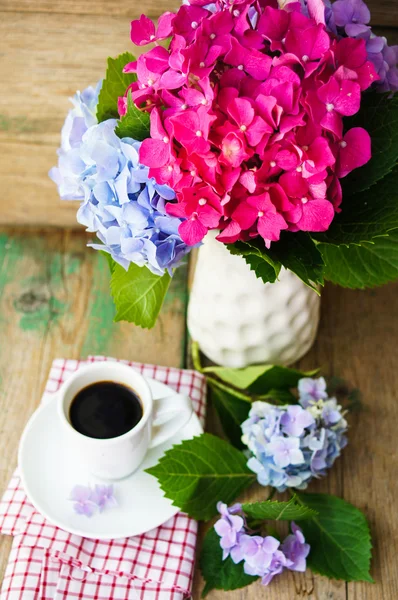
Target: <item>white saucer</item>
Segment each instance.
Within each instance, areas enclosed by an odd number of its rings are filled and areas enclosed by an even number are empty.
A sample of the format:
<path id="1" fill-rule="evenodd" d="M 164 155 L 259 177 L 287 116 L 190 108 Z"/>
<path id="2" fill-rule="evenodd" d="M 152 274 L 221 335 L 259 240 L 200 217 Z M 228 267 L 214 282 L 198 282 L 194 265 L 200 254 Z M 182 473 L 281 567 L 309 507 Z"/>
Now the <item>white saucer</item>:
<path id="1" fill-rule="evenodd" d="M 64 431 L 57 417 L 57 403 L 53 396 L 32 415 L 25 429 L 20 442 L 18 461 L 23 487 L 30 501 L 43 516 L 55 525 L 71 533 L 88 538 L 101 539 L 113 539 L 139 535 L 159 526 L 175 515 L 180 510 L 164 497 L 156 478 L 143 471 L 156 464 L 163 454 L 174 445 L 202 433 L 203 429 L 195 413 L 193 414 L 187 425 L 165 443 L 149 451 L 144 461 L 138 470 L 127 478 L 113 482 L 115 496 L 118 503 L 117 507 L 107 508 L 101 513 L 95 513 L 91 518 L 76 514 L 73 509 L 73 504 L 69 499 L 73 487 L 77 485 L 94 485 L 103 481 L 93 476 L 84 468 L 82 458 L 78 456 L 72 447 L 67 448 Z M 171 388 L 152 379 L 147 379 L 155 399 L 176 393 Z"/>

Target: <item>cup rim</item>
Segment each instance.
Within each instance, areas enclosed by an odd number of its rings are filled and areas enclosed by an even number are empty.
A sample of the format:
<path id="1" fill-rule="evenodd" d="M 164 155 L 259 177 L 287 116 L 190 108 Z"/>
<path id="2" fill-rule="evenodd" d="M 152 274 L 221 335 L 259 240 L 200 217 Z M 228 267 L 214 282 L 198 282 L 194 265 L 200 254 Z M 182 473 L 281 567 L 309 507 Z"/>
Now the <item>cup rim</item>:
<path id="1" fill-rule="evenodd" d="M 74 434 L 76 438 L 95 445 L 110 446 L 126 440 L 140 432 L 146 425 L 152 413 L 153 403 L 152 393 L 148 382 L 144 376 L 135 369 L 129 365 L 114 361 L 103 361 L 82 366 L 65 381 L 57 391 L 58 415 L 61 421 L 68 430 Z M 110 438 L 92 438 L 81 433 L 74 428 L 66 416 L 64 408 L 64 401 L 65 393 L 69 386 L 75 382 L 78 378 L 86 373 L 95 370 L 102 371 L 113 367 L 120 368 L 125 371 L 129 370 L 135 377 L 139 378 L 146 389 L 147 395 L 148 405 L 142 406 L 143 410 L 143 415 L 140 421 L 131 429 L 122 435 Z M 116 379 L 110 378 L 110 380 L 119 383 Z M 88 386 L 84 386 L 80 389 L 83 389 Z"/>

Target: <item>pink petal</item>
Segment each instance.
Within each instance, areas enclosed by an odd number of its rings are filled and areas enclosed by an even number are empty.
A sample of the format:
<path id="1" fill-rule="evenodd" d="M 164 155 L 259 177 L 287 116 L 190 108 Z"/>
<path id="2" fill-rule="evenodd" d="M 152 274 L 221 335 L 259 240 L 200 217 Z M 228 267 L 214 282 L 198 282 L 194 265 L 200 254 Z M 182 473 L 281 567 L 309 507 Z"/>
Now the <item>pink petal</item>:
<path id="1" fill-rule="evenodd" d="M 216 238 L 218 240 L 224 243 L 232 243 L 238 240 L 242 230 L 237 222 L 231 220 L 225 228 L 221 232 Z"/>
<path id="2" fill-rule="evenodd" d="M 246 202 L 241 202 L 233 213 L 232 218 L 238 223 L 242 230 L 246 230 L 250 228 L 255 222 L 258 217 L 258 209 L 251 206 Z"/>
<path id="3" fill-rule="evenodd" d="M 358 112 L 360 105 L 361 91 L 358 83 L 348 80 L 341 81 L 341 83 L 338 97 L 333 102 L 335 111 L 344 116 L 351 116 Z"/>
<path id="4" fill-rule="evenodd" d="M 253 171 L 249 170 L 244 172 L 239 179 L 239 182 L 251 193 L 255 192 L 256 186 L 256 180 L 255 175 Z"/>
<path id="5" fill-rule="evenodd" d="M 182 239 L 186 244 L 191 246 L 195 245 L 201 241 L 206 234 L 208 230 L 197 218 L 192 218 L 185 221 L 180 225 L 178 230 L 180 235 Z"/>
<path id="6" fill-rule="evenodd" d="M 155 39 L 155 26 L 151 19 L 146 16 L 142 14 L 139 20 L 135 20 L 131 22 L 131 41 L 136 45 L 140 46 L 145 45 L 149 43 Z"/>
<path id="7" fill-rule="evenodd" d="M 219 223 L 221 217 L 221 213 L 219 212 L 208 203 L 206 205 L 198 207 L 198 220 L 205 226 L 212 229 L 217 227 Z"/>
<path id="8" fill-rule="evenodd" d="M 371 159 L 371 139 L 368 133 L 365 129 L 358 127 L 349 129 L 340 144 L 340 149 L 338 159 L 338 163 L 336 171 L 336 175 L 340 178 L 344 177 L 354 169 L 364 165 Z"/>
<path id="9" fill-rule="evenodd" d="M 290 171 L 292 172 L 285 173 L 280 177 L 279 182 L 283 188 L 287 195 L 293 198 L 301 198 L 305 196 L 308 191 L 308 184 L 303 178 L 300 173 L 294 171 Z"/>
<path id="10" fill-rule="evenodd" d="M 255 113 L 250 101 L 246 99 L 242 98 L 235 98 L 230 104 L 228 108 L 228 113 L 235 121 L 239 126 L 243 125 L 247 127 L 252 122 Z"/>
<path id="11" fill-rule="evenodd" d="M 307 0 L 307 5 L 309 16 L 315 20 L 317 24 L 321 23 L 321 24 L 325 25 L 325 5 L 323 0 Z"/>
<path id="12" fill-rule="evenodd" d="M 172 24 L 175 17 L 175 13 L 165 12 L 159 17 L 158 22 L 157 33 L 156 37 L 158 40 L 167 38 L 171 35 L 172 31 Z"/>
<path id="13" fill-rule="evenodd" d="M 326 231 L 329 227 L 333 219 L 335 213 L 332 203 L 327 200 L 317 199 L 310 200 L 305 204 L 302 205 L 302 218 L 296 223 L 301 231 L 312 231 L 317 232 Z"/>
<path id="14" fill-rule="evenodd" d="M 257 225 L 257 229 L 259 233 L 265 240 L 278 241 L 280 237 L 280 231 L 283 229 L 287 229 L 288 226 L 285 220 L 280 214 L 276 213 L 267 212 L 263 217 L 259 218 Z"/>
<path id="15" fill-rule="evenodd" d="M 147 166 L 152 167 L 161 167 L 165 165 L 169 161 L 170 157 L 170 149 L 169 144 L 165 143 L 161 140 L 157 140 L 150 138 L 146 138 L 142 143 L 140 147 L 139 154 L 139 158 L 141 163 Z"/>

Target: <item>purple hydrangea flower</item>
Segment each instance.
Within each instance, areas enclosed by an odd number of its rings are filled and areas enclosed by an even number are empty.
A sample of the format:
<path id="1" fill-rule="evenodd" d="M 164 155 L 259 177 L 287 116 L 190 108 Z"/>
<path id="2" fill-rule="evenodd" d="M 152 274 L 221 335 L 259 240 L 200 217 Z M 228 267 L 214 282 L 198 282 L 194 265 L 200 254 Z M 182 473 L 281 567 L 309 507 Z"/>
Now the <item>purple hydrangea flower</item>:
<path id="1" fill-rule="evenodd" d="M 241 505 L 237 504 L 233 506 L 229 509 L 226 504 L 219 502 L 217 505 L 217 509 L 221 515 L 221 518 L 215 523 L 214 528 L 217 533 L 220 537 L 220 545 L 223 550 L 223 561 L 231 554 L 233 561 L 232 550 L 239 544 L 240 534 L 244 527 L 244 521 L 242 517 L 234 513 L 241 511 Z"/>
<path id="2" fill-rule="evenodd" d="M 90 487 L 80 485 L 76 485 L 72 490 L 70 500 L 74 502 L 73 507 L 76 513 L 84 516 L 90 517 L 96 512 L 97 506 L 93 499 L 92 495 L 92 491 Z"/>
<path id="3" fill-rule="evenodd" d="M 304 378 L 299 383 L 300 405 L 274 406 L 264 402 L 254 402 L 249 413 L 249 417 L 242 425 L 242 440 L 251 453 L 247 465 L 257 476 L 257 480 L 261 485 L 274 487 L 281 492 L 288 488 L 295 487 L 304 490 L 312 478 L 325 475 L 347 443 L 345 435 L 347 428 L 342 409 L 335 398 L 327 398 L 326 383 L 323 378 L 316 379 Z"/>
<path id="4" fill-rule="evenodd" d="M 293 521 L 291 525 L 292 533 L 286 537 L 282 544 L 274 536 L 249 535 L 248 530 L 243 517 L 239 517 L 241 522 L 232 523 L 233 513 L 238 511 L 242 514 L 242 508 L 240 504 L 229 508 L 224 504 L 218 503 L 217 507 L 222 516 L 216 524 L 215 529 L 220 538 L 220 545 L 223 551 L 223 561 L 230 555 L 235 564 L 243 562 L 244 572 L 249 575 L 261 577 L 263 585 L 268 585 L 274 577 L 279 574 L 285 569 L 296 571 L 304 571 L 306 567 L 306 558 L 310 550 L 310 545 L 306 544 L 304 536 L 300 528 Z"/>
<path id="5" fill-rule="evenodd" d="M 192 248 L 183 242 L 178 232 L 178 228 L 183 219 L 166 215 L 165 202 L 174 198 L 175 194 L 168 186 L 160 185 L 148 177 L 149 169 L 139 163 L 139 153 L 140 143 L 130 138 L 121 139 L 115 134 L 116 120 L 112 118 L 97 125 L 95 114 L 91 109 L 97 98 L 89 88 L 75 99 L 77 106 L 69 113 L 64 127 L 58 165 L 48 173 L 57 185 L 62 199 L 73 199 L 83 201 L 77 213 L 77 221 L 85 226 L 89 232 L 95 232 L 102 244 L 89 244 L 94 248 L 108 252 L 114 260 L 127 270 L 131 262 L 139 266 L 147 266 L 154 274 L 163 275 L 167 269 L 171 275 L 172 270 L 181 264 L 182 259 Z M 76 111 L 86 117 L 76 116 Z"/>
<path id="6" fill-rule="evenodd" d="M 281 546 L 281 550 L 289 561 L 289 570 L 304 572 L 306 569 L 306 559 L 310 551 L 310 545 L 306 543 L 304 536 L 300 528 L 293 522 L 291 524 L 292 534 L 288 535 Z"/>

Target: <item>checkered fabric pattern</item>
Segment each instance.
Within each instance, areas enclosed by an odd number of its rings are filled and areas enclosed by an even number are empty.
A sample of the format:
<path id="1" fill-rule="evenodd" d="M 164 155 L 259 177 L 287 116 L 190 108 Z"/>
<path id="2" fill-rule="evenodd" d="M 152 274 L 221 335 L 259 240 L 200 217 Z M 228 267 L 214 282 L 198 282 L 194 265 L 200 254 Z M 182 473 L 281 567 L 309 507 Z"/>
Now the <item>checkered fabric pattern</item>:
<path id="1" fill-rule="evenodd" d="M 91 540 L 68 533 L 50 524 L 30 504 L 21 486 L 19 477 L 16 471 L 0 503 L 0 533 L 14 536 L 13 544 L 0 595 L 0 600 L 179 600 L 190 597 L 194 566 L 197 523 L 181 512 L 161 526 L 140 536 L 109 541 Z M 197 414 L 203 425 L 205 414 L 206 383 L 203 376 L 193 371 L 122 361 L 140 371 L 143 375 L 157 380 L 190 397 Z M 70 375 L 86 362 L 113 360 L 105 357 L 90 357 L 85 361 L 56 359 L 52 366 L 46 388 L 45 399 L 51 401 L 51 396 Z"/>

